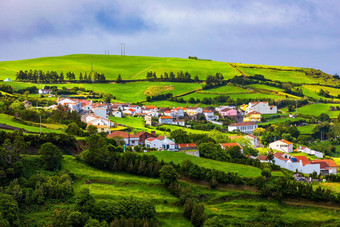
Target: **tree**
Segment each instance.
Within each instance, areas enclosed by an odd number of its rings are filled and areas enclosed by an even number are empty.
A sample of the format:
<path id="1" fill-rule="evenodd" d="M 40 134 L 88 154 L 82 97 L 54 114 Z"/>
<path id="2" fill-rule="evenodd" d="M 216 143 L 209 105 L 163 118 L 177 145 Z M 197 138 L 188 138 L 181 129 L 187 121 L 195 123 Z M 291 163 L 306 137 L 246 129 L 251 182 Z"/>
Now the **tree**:
<path id="1" fill-rule="evenodd" d="M 18 226 L 20 225 L 19 214 L 19 210 L 17 200 L 16 202 L 12 196 L 7 194 L 1 193 L 0 196 L 0 212 L 5 220 L 7 220 L 11 226 Z"/>
<path id="2" fill-rule="evenodd" d="M 87 128 L 87 133 L 88 131 L 89 135 L 96 134 L 98 132 L 97 127 L 96 127 L 93 125 L 89 125 Z"/>
<path id="3" fill-rule="evenodd" d="M 84 212 L 91 213 L 95 205 L 95 201 L 96 202 L 94 198 L 90 193 L 88 188 L 83 188 L 77 196 L 76 199 L 76 207 L 80 212 Z"/>
<path id="4" fill-rule="evenodd" d="M 197 75 L 194 77 L 194 81 L 197 82 L 199 81 L 199 77 Z"/>
<path id="5" fill-rule="evenodd" d="M 227 225 L 223 222 L 224 221 L 217 216 L 215 216 L 213 217 L 208 219 L 204 222 L 204 226 L 209 227 L 223 227 Z"/>
<path id="6" fill-rule="evenodd" d="M 271 176 L 271 169 L 268 167 L 267 167 L 263 169 L 261 173 L 261 175 L 267 178 L 270 178 Z"/>
<path id="7" fill-rule="evenodd" d="M 206 217 L 204 213 L 204 205 L 201 203 L 197 204 L 199 205 L 194 206 L 193 210 L 192 211 L 191 221 L 194 226 L 197 227 L 203 226 L 204 220 L 205 222 Z"/>
<path id="8" fill-rule="evenodd" d="M 321 113 L 318 117 L 318 119 L 322 122 L 329 122 L 330 118 L 328 114 L 324 113 Z"/>
<path id="9" fill-rule="evenodd" d="M 261 128 L 259 127 L 255 129 L 253 133 L 255 136 L 260 136 L 262 135 L 267 131 L 263 128 Z"/>
<path id="10" fill-rule="evenodd" d="M 191 197 L 189 197 L 185 200 L 184 207 L 184 211 L 183 216 L 188 219 L 192 218 L 191 217 L 192 212 L 194 205 L 193 201 L 192 201 Z"/>
<path id="11" fill-rule="evenodd" d="M 63 158 L 62 155 L 63 155 L 59 148 L 49 142 L 43 144 L 38 152 L 41 156 L 41 160 L 43 161 L 44 165 L 44 167 L 48 170 L 59 170 L 61 167 L 61 162 Z"/>
<path id="12" fill-rule="evenodd" d="M 116 83 L 118 83 L 122 82 L 122 78 L 120 74 L 119 74 L 116 80 Z"/>
<path id="13" fill-rule="evenodd" d="M 176 171 L 173 167 L 172 165 L 168 164 L 166 165 L 164 165 L 160 170 L 160 178 L 163 183 L 167 186 L 171 184 L 172 182 L 177 181 L 178 175 Z"/>
<path id="14" fill-rule="evenodd" d="M 76 123 L 71 123 L 71 125 L 70 123 L 66 129 L 66 133 L 70 135 L 82 136 L 80 135 L 82 135 L 82 131 Z"/>
<path id="15" fill-rule="evenodd" d="M 114 99 L 113 95 L 110 93 L 105 93 L 103 96 L 103 97 L 107 103 L 110 103 L 112 99 Z"/>
<path id="16" fill-rule="evenodd" d="M 170 137 L 175 140 L 175 142 L 179 144 L 183 143 L 187 143 L 190 142 L 190 139 L 186 131 L 185 131 L 181 129 L 176 129 L 178 130 L 175 130 L 170 133 Z"/>

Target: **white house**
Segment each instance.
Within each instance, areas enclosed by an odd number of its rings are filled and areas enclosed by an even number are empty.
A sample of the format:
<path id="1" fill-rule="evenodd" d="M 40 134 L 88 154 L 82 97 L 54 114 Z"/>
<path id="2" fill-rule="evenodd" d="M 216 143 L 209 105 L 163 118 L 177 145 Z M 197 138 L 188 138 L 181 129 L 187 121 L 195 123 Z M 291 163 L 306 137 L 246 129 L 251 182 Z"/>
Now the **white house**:
<path id="1" fill-rule="evenodd" d="M 256 136 L 252 135 L 248 134 L 250 135 L 246 135 L 245 138 L 249 141 L 251 145 L 255 148 L 259 147 L 258 141 Z"/>
<path id="2" fill-rule="evenodd" d="M 171 109 L 172 116 L 175 118 L 182 118 L 186 115 L 185 114 L 184 108 L 180 107 L 175 108 Z"/>
<path id="3" fill-rule="evenodd" d="M 95 115 L 106 119 L 108 118 L 107 111 L 106 109 L 102 107 L 97 107 L 99 108 L 95 108 L 93 111 Z"/>
<path id="4" fill-rule="evenodd" d="M 204 110 L 203 113 L 207 121 L 211 121 L 218 120 L 218 116 L 214 115 L 214 112 L 210 110 Z"/>
<path id="5" fill-rule="evenodd" d="M 38 92 L 38 94 L 48 94 L 52 93 L 53 90 L 51 89 L 39 89 Z"/>
<path id="6" fill-rule="evenodd" d="M 254 111 L 258 112 L 262 114 L 273 114 L 277 113 L 277 107 L 275 106 L 269 106 L 268 102 L 251 102 L 248 105 L 247 109 L 246 107 L 246 113 L 250 113 L 250 112 Z"/>
<path id="7" fill-rule="evenodd" d="M 160 116 L 159 119 L 159 123 L 162 124 L 173 124 L 173 118 L 170 116 Z"/>
<path id="8" fill-rule="evenodd" d="M 169 139 L 165 136 L 160 136 L 156 138 L 149 138 L 145 140 L 145 146 L 148 148 L 155 148 L 159 150 L 165 150 L 174 151 L 178 151 L 178 150 L 174 141 Z"/>
<path id="9" fill-rule="evenodd" d="M 312 150 L 311 149 L 307 147 L 299 146 L 298 148 L 293 151 L 301 152 L 311 155 L 315 156 L 319 158 L 323 158 L 323 153 L 318 151 Z"/>
<path id="10" fill-rule="evenodd" d="M 182 119 L 178 119 L 180 120 L 175 120 L 173 121 L 173 125 L 185 126 L 185 121 Z"/>
<path id="11" fill-rule="evenodd" d="M 89 100 L 81 100 L 79 101 L 81 104 L 81 109 L 85 111 L 90 111 L 92 108 L 92 100 L 88 101 Z"/>
<path id="12" fill-rule="evenodd" d="M 132 115 L 132 116 L 136 113 L 134 109 L 130 108 L 128 109 L 124 109 L 123 113 L 126 115 Z"/>
<path id="13" fill-rule="evenodd" d="M 107 136 L 110 138 L 116 137 L 120 137 L 124 139 L 125 143 L 125 145 L 130 146 L 140 145 L 139 144 L 139 136 L 137 135 L 132 134 L 122 131 L 115 131 Z"/>
<path id="14" fill-rule="evenodd" d="M 130 105 L 129 109 L 133 109 L 135 113 L 142 113 L 142 108 L 140 106 L 134 105 Z"/>
<path id="15" fill-rule="evenodd" d="M 71 111 L 75 111 L 79 112 L 81 109 L 81 103 L 77 101 L 79 100 L 74 100 L 67 98 L 63 99 L 59 99 L 57 102 L 59 106 L 60 105 L 67 106 L 70 110 Z"/>
<path id="16" fill-rule="evenodd" d="M 299 173 L 300 172 L 307 174 L 312 174 L 310 173 L 316 172 L 318 175 L 320 172 L 320 164 L 316 163 L 312 163 L 309 159 L 304 156 L 296 156 L 296 157 L 288 155 L 287 153 L 276 152 L 275 154 L 274 152 L 274 160 L 273 158 L 274 163 L 282 168 L 284 168 L 295 172 L 297 169 Z"/>
<path id="17" fill-rule="evenodd" d="M 203 113 L 203 109 L 199 107 L 188 107 L 186 110 L 186 112 L 189 117 L 193 117 L 199 115 L 197 114 L 201 114 Z"/>
<path id="18" fill-rule="evenodd" d="M 111 121 L 105 118 L 100 117 L 93 114 L 89 115 L 85 117 L 85 121 L 87 124 L 98 125 L 107 125 L 111 127 L 114 127 L 114 123 Z"/>
<path id="19" fill-rule="evenodd" d="M 290 142 L 286 140 L 282 139 L 280 140 L 278 140 L 269 144 L 269 148 L 282 152 L 290 153 L 293 152 L 293 143 Z"/>
<path id="20" fill-rule="evenodd" d="M 253 131 L 259 126 L 255 123 L 249 122 L 246 122 L 242 123 L 234 123 L 229 125 L 228 127 L 228 131 L 232 132 L 233 131 L 239 131 L 246 134 L 253 134 Z"/>
<path id="21" fill-rule="evenodd" d="M 7 78 L 3 81 L 6 82 L 11 82 L 13 81 L 9 78 Z"/>
<path id="22" fill-rule="evenodd" d="M 122 112 L 118 110 L 117 110 L 113 112 L 112 111 L 112 115 L 115 117 L 117 117 L 122 118 L 123 116 Z"/>
<path id="23" fill-rule="evenodd" d="M 322 175 L 333 174 L 337 174 L 337 170 L 338 166 L 332 159 L 324 159 L 322 160 L 315 160 L 311 163 L 315 164 L 319 164 L 320 166 L 320 171 Z"/>

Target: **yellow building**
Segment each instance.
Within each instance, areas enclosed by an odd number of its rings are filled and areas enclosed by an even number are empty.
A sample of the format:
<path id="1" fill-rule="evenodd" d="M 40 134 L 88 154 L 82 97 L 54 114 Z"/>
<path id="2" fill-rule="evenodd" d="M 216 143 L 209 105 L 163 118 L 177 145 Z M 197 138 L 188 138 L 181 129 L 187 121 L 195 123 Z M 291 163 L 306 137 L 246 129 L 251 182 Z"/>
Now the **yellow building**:
<path id="1" fill-rule="evenodd" d="M 261 122 L 262 117 L 261 114 L 261 113 L 254 111 L 251 112 L 245 115 L 244 120 L 243 118 L 243 122 Z"/>
<path id="2" fill-rule="evenodd" d="M 240 106 L 240 109 L 244 112 L 247 110 L 245 109 L 249 106 L 246 104 L 244 104 Z"/>

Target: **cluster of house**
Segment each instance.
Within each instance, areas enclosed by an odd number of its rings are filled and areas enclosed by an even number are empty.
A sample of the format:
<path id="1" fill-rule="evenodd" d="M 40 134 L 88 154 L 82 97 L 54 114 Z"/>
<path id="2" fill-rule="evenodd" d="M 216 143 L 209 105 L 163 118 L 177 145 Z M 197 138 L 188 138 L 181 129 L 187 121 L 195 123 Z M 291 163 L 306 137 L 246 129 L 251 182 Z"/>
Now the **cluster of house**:
<path id="1" fill-rule="evenodd" d="M 323 158 L 323 153 L 311 149 L 306 147 L 299 146 L 297 149 L 293 150 L 293 143 L 283 139 L 276 141 L 269 144 L 269 148 L 278 152 L 274 152 L 274 157 L 273 162 L 281 167 L 295 172 L 296 170 L 301 173 L 310 174 L 314 172 L 324 175 L 331 174 L 337 174 L 337 164 L 331 159 L 322 159 L 310 160 L 305 156 L 293 156 L 288 154 L 294 151 L 298 152 L 302 152 L 319 158 Z M 256 158 L 263 162 L 269 162 L 266 156 L 261 155 Z"/>

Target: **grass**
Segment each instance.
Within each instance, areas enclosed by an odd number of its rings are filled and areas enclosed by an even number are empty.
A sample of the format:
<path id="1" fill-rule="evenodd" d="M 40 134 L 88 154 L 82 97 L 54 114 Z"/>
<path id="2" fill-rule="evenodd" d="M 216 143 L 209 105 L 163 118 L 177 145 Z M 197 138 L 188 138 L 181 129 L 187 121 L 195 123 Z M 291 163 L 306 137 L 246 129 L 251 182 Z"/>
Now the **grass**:
<path id="1" fill-rule="evenodd" d="M 259 126 L 264 126 L 269 125 L 282 123 L 288 121 L 293 122 L 301 120 L 303 118 L 298 117 L 294 118 L 290 118 L 286 116 L 282 116 L 278 118 L 273 118 L 268 120 L 268 121 L 261 123 L 259 123 Z"/>
<path id="2" fill-rule="evenodd" d="M 334 183 L 324 182 L 326 183 L 322 183 L 322 186 L 327 188 L 338 193 L 340 193 L 340 183 L 336 182 L 338 183 Z"/>
<path id="3" fill-rule="evenodd" d="M 301 134 L 305 134 L 307 135 L 312 134 L 313 130 L 316 126 L 316 124 L 311 124 L 309 125 L 303 126 L 297 127 L 297 128 Z"/>
<path id="4" fill-rule="evenodd" d="M 207 93 L 204 93 L 200 91 L 199 92 L 195 92 L 185 96 L 183 96 L 184 101 L 185 100 L 189 100 L 191 97 L 197 99 L 203 100 L 203 98 L 212 98 L 223 95 L 224 96 L 229 96 L 232 100 L 243 99 L 255 99 L 253 100 L 269 99 L 280 100 L 287 99 L 286 96 L 282 95 L 271 94 L 253 93 L 252 94 L 249 90 L 250 93 L 229 94 Z"/>
<path id="5" fill-rule="evenodd" d="M 145 95 L 148 96 L 155 96 L 163 93 L 167 91 L 170 91 L 174 89 L 173 86 L 151 86 L 147 88 L 144 92 Z"/>
<path id="6" fill-rule="evenodd" d="M 4 114 L 0 114 L 0 122 L 3 124 L 19 128 L 23 129 L 30 132 L 40 132 L 40 131 L 40 127 L 32 126 L 27 125 L 23 124 L 13 121 L 13 117 L 9 115 Z M 66 127 L 62 125 L 52 124 L 41 124 L 46 127 L 43 127 L 41 128 L 41 132 L 44 133 L 62 133 L 62 129 Z M 33 124 L 37 124 L 39 123 L 28 122 L 27 123 Z"/>
<path id="7" fill-rule="evenodd" d="M 78 78 L 80 72 L 84 73 L 85 72 L 89 73 L 91 70 L 91 62 L 93 62 L 93 71 L 100 73 L 104 73 L 107 79 L 116 80 L 119 73 L 123 79 L 132 79 L 136 80 L 141 79 L 145 79 L 147 71 L 155 71 L 158 77 L 165 72 L 169 73 L 171 71 L 176 74 L 178 71 L 188 72 L 193 76 L 198 75 L 200 79 L 205 79 L 207 75 L 221 72 L 225 78 L 230 78 L 240 73 L 226 63 L 214 61 L 202 61 L 178 58 L 160 57 L 131 56 L 103 55 L 73 54 L 75 55 L 70 55 L 54 57 L 48 57 L 24 60 L 0 62 L 0 79 L 4 79 L 8 77 L 14 80 L 16 75 L 16 72 L 20 70 L 36 70 L 64 72 L 65 73 L 71 71 L 75 73 Z"/>
<path id="8" fill-rule="evenodd" d="M 321 113 L 325 113 L 329 115 L 331 119 L 332 118 L 336 118 L 340 113 L 340 111 L 330 111 L 330 107 L 332 106 L 336 106 L 336 104 L 311 104 L 313 105 L 308 105 L 298 108 L 298 113 L 306 115 L 310 115 L 319 116 Z"/>
<path id="9" fill-rule="evenodd" d="M 334 88 L 326 86 L 314 85 L 303 85 L 303 87 L 314 92 L 318 93 L 321 89 L 325 91 L 328 91 L 330 95 L 335 96 L 336 96 L 340 95 L 340 89 L 338 88 Z"/>
<path id="10" fill-rule="evenodd" d="M 191 224 L 182 216 L 183 208 L 176 205 L 178 203 L 179 199 L 171 194 L 163 185 L 159 179 L 145 177 L 124 173 L 104 171 L 93 168 L 83 163 L 76 161 L 74 157 L 65 155 L 62 164 L 62 168 L 70 171 L 75 174 L 76 178 L 73 187 L 76 194 L 83 188 L 89 188 L 90 192 L 95 198 L 97 200 L 113 200 L 132 196 L 139 199 L 148 199 L 154 203 L 159 221 L 163 223 L 166 227 L 173 223 L 176 226 L 191 226 Z M 84 183 L 89 181 L 90 179 L 93 183 Z"/>
<path id="11" fill-rule="evenodd" d="M 276 87 L 263 84 L 249 84 L 251 85 L 247 85 L 247 87 L 257 89 L 272 91 L 279 91 L 283 92 L 284 90 L 284 89 Z"/>
<path id="12" fill-rule="evenodd" d="M 180 163 L 185 160 L 189 160 L 198 165 L 202 167 L 219 170 L 221 171 L 228 172 L 232 172 L 236 173 L 240 176 L 251 177 L 256 177 L 261 175 L 261 170 L 258 168 L 253 167 L 248 165 L 244 165 L 232 163 L 222 162 L 209 159 L 195 157 L 181 152 L 160 151 L 156 151 L 154 152 L 150 152 L 146 154 L 148 155 L 152 155 L 156 156 L 159 160 L 163 160 L 162 159 L 166 162 L 171 162 L 171 161 L 176 164 Z"/>
<path id="13" fill-rule="evenodd" d="M 247 93 L 252 91 L 243 88 L 231 85 L 226 85 L 224 86 L 223 86 L 206 90 L 199 91 L 199 93 L 216 94 L 225 94 L 242 93 Z"/>

